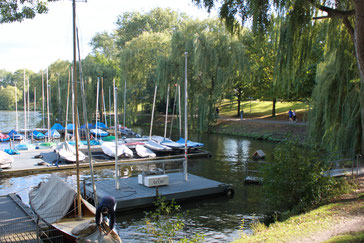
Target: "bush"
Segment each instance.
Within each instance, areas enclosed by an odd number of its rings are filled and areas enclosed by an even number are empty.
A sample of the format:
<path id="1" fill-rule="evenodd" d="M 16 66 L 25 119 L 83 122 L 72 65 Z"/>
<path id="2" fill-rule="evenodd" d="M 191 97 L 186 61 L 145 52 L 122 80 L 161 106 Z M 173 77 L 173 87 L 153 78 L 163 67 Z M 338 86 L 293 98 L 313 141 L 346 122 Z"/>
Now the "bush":
<path id="1" fill-rule="evenodd" d="M 265 164 L 263 175 L 264 182 L 263 187 L 269 201 L 275 208 L 282 207 L 291 210 L 295 213 L 300 213 L 319 205 L 338 194 L 346 187 L 347 183 L 342 180 L 340 183 L 334 178 L 324 175 L 329 169 L 329 164 L 320 151 L 316 148 L 299 146 L 297 142 L 289 142 L 278 145 L 274 150 L 272 162 Z"/>

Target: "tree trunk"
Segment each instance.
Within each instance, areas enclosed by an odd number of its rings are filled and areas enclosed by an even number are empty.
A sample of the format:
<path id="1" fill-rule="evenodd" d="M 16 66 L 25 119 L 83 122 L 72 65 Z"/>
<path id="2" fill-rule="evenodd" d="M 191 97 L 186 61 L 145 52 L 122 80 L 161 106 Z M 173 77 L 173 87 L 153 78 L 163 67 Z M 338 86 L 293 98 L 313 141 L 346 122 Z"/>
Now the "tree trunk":
<path id="1" fill-rule="evenodd" d="M 272 113 L 272 117 L 276 117 L 276 98 L 274 98 L 273 101 Z"/>
<path id="2" fill-rule="evenodd" d="M 240 112 L 241 108 L 240 110 L 241 102 L 241 94 L 239 91 L 239 94 L 237 98 L 238 98 L 238 104 L 237 111 L 237 115 L 240 116 Z"/>
<path id="3" fill-rule="evenodd" d="M 361 83 L 360 97 L 361 117 L 361 136 L 360 153 L 364 155 L 364 131 L 363 133 L 364 127 L 364 0 L 354 0 L 355 12 L 355 23 L 354 42 L 358 67 Z"/>

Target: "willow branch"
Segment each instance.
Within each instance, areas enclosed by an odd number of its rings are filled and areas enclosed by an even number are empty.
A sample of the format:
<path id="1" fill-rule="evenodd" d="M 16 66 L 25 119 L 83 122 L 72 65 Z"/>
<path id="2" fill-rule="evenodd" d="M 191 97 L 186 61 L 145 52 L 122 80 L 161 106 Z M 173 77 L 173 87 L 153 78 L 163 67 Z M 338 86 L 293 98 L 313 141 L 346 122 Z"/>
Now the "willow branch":
<path id="1" fill-rule="evenodd" d="M 352 38 L 354 41 L 354 29 L 351 24 L 347 17 L 345 18 L 343 18 L 343 22 Z"/>
<path id="2" fill-rule="evenodd" d="M 349 10 L 347 11 L 339 10 L 331 8 L 321 5 L 316 5 L 317 8 L 327 13 L 327 16 L 320 16 L 312 18 L 314 19 L 314 20 L 330 18 L 339 18 L 343 19 L 343 22 L 352 38 L 354 38 L 354 29 L 348 19 L 348 17 L 355 15 L 355 10 Z"/>
<path id="3" fill-rule="evenodd" d="M 349 10 L 347 11 L 330 8 L 322 5 L 316 5 L 316 7 L 322 11 L 326 12 L 328 15 L 326 16 L 330 17 L 347 18 L 345 17 L 353 16 L 355 14 L 355 10 Z"/>

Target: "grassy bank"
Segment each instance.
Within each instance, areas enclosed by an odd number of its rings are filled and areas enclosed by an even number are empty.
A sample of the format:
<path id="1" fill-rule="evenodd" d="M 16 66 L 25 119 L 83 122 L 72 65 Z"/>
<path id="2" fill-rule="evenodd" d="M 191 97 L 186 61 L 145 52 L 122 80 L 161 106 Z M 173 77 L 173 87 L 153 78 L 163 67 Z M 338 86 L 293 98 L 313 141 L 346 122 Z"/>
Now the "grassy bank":
<path id="1" fill-rule="evenodd" d="M 306 121 L 307 117 L 308 105 L 301 102 L 276 102 L 276 117 L 272 118 L 272 113 L 273 101 L 265 101 L 253 100 L 251 101 L 247 101 L 241 102 L 241 108 L 244 112 L 244 117 L 249 118 L 262 118 L 276 119 L 281 120 L 284 116 L 284 120 L 288 120 L 288 116 L 287 116 L 289 109 L 295 110 L 299 117 L 298 117 L 300 121 Z M 234 117 L 238 116 L 238 111 L 237 109 L 238 105 L 237 101 L 224 100 L 218 107 L 222 116 L 227 116 Z"/>
<path id="2" fill-rule="evenodd" d="M 360 182 L 357 182 L 359 188 L 352 193 L 339 198 L 329 204 L 323 206 L 304 214 L 292 217 L 282 222 L 277 222 L 272 224 L 268 227 L 260 223 L 254 223 L 252 228 L 255 234 L 249 235 L 242 233 L 241 238 L 235 242 L 319 242 L 331 239 L 327 242 L 364 242 L 364 233 L 363 229 L 364 217 L 364 178 L 360 178 Z M 345 241 L 339 241 L 343 239 Z"/>
<path id="3" fill-rule="evenodd" d="M 285 141 L 289 139 L 293 139 L 301 141 L 305 140 L 307 129 L 307 125 L 300 125 L 293 123 L 284 123 L 284 124 L 267 121 L 246 120 L 240 121 L 242 120 L 225 119 L 221 118 L 216 123 L 209 127 L 209 132 L 213 133 L 239 136 L 261 140 L 264 140 L 274 142 L 278 142 Z"/>

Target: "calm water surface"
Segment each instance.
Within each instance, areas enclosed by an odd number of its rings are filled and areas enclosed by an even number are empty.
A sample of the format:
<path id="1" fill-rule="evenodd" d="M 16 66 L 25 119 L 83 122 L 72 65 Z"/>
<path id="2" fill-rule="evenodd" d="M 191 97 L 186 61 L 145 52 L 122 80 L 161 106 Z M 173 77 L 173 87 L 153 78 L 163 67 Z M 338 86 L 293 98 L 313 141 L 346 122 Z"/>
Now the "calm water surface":
<path id="1" fill-rule="evenodd" d="M 180 235 L 188 237 L 197 233 L 205 235 L 204 242 L 229 242 L 239 238 L 240 228 L 244 219 L 244 231 L 250 233 L 249 225 L 254 220 L 263 217 L 265 213 L 271 210 L 263 201 L 262 187 L 254 185 L 244 185 L 243 181 L 244 179 L 246 162 L 256 150 L 261 149 L 269 155 L 275 144 L 229 136 L 210 134 L 195 134 L 191 133 L 188 139 L 205 143 L 204 149 L 212 153 L 212 158 L 189 159 L 188 168 L 188 172 L 200 176 L 210 179 L 230 184 L 234 187 L 235 194 L 233 198 L 219 197 L 195 201 L 182 204 L 183 219 L 186 227 Z M 129 213 L 124 212 L 117 215 L 117 229 L 120 236 L 124 242 L 149 242 L 152 240 L 146 235 L 138 230 L 144 223 L 143 219 L 144 213 L 142 211 Z M 51 175 L 47 174 L 38 174 L 29 176 L 0 179 L 0 195 L 5 195 L 12 192 L 18 193 L 22 198 L 25 203 L 28 203 L 28 193 L 31 187 L 36 185 L 41 181 L 45 181 Z M 113 169 L 97 169 L 95 175 L 97 179 L 113 178 L 114 173 Z M 59 172 L 58 175 L 75 187 L 76 176 L 70 172 Z M 88 171 L 82 171 L 82 179 L 91 180 Z M 155 130 L 152 133 L 162 135 L 163 129 Z M 137 132 L 148 134 L 147 129 Z"/>

